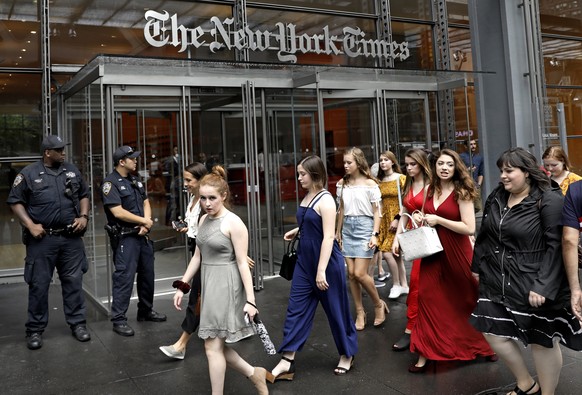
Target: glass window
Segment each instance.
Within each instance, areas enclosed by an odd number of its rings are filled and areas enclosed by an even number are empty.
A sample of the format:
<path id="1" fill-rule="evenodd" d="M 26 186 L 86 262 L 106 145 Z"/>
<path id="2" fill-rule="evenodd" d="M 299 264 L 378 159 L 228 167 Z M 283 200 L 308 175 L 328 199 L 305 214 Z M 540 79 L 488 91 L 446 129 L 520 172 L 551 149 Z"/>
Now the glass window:
<path id="1" fill-rule="evenodd" d="M 392 37 L 394 41 L 399 42 L 403 41 L 408 42 L 408 47 L 411 55 L 404 61 L 395 61 L 395 68 L 400 69 L 435 69 L 435 61 L 433 51 L 432 27 L 430 25 L 396 22 L 392 22 Z"/>
<path id="2" fill-rule="evenodd" d="M 547 145 L 559 145 L 560 118 L 564 120 L 568 146 L 568 155 L 573 167 L 571 170 L 577 174 L 582 175 L 582 155 L 579 154 L 582 150 L 582 89 L 547 89 L 547 101 L 543 112 L 545 120 L 546 132 L 549 134 L 545 136 Z M 560 117 L 557 111 L 557 103 L 563 104 L 564 109 L 563 117 Z"/>
<path id="3" fill-rule="evenodd" d="M 390 13 L 392 17 L 400 17 L 424 20 L 428 21 L 432 20 L 432 5 L 430 0 L 419 0 L 415 1 L 405 0 L 390 0 Z"/>
<path id="4" fill-rule="evenodd" d="M 582 9 L 580 1 L 567 1 L 545 0 L 540 0 L 539 5 L 541 27 L 542 33 L 546 33 L 582 37 Z"/>
<path id="5" fill-rule="evenodd" d="M 26 67 L 35 68 L 40 67 L 40 51 L 39 47 L 40 35 L 40 22 L 32 20 L 15 20 L 13 16 L 10 20 L 6 20 L 7 16 L 2 11 L 2 6 L 0 3 L 0 41 L 2 49 L 0 55 L 0 67 Z"/>
<path id="6" fill-rule="evenodd" d="M 467 0 L 447 0 L 447 8 L 448 22 L 450 23 L 465 24 L 469 25 L 469 16 L 468 11 Z"/>
<path id="7" fill-rule="evenodd" d="M 182 40 L 174 46 L 170 43 L 160 47 L 152 46 L 145 38 L 144 29 L 146 25 L 145 13 L 153 3 L 147 0 L 139 0 L 128 2 L 119 2 L 115 0 L 94 0 L 86 4 L 82 2 L 51 2 L 50 22 L 51 46 L 51 62 L 58 64 L 85 64 L 97 54 L 161 57 L 230 60 L 234 60 L 234 52 L 228 51 L 211 52 L 208 44 L 198 47 L 189 45 L 180 53 Z M 163 8 L 151 10 L 162 14 L 167 11 L 169 17 L 176 15 L 177 25 L 190 29 L 200 27 L 207 32 L 214 27 L 210 20 L 214 15 L 222 20 L 233 15 L 231 6 L 174 1 L 164 2 Z M 169 30 L 172 28 L 169 20 L 164 26 Z M 159 41 L 164 33 L 160 33 L 155 39 Z M 166 38 L 172 39 L 168 32 Z M 154 31 L 155 26 L 149 30 Z"/>
<path id="8" fill-rule="evenodd" d="M 449 28 L 449 45 L 451 57 L 450 59 L 451 69 L 456 70 L 473 71 L 471 41 L 470 30 L 461 28 Z"/>
<path id="9" fill-rule="evenodd" d="M 267 62 L 274 63 L 289 62 L 291 58 L 281 58 L 281 56 L 291 56 L 299 64 L 325 64 L 374 67 L 376 63 L 376 57 L 357 56 L 351 57 L 343 53 L 337 54 L 333 52 L 329 54 L 315 52 L 316 48 L 326 49 L 326 45 L 323 39 L 324 35 L 335 36 L 340 40 L 345 36 L 344 28 L 360 29 L 365 36 L 361 40 L 376 40 L 375 19 L 357 19 L 350 17 L 341 17 L 333 15 L 296 13 L 287 11 L 276 11 L 260 9 L 248 9 L 248 23 L 250 31 L 268 31 L 279 34 L 277 23 L 281 23 L 285 28 L 284 33 L 287 37 L 287 42 L 292 41 L 297 47 L 297 51 L 281 51 L 281 45 L 277 39 L 270 40 L 272 50 L 262 51 L 250 51 L 250 60 L 254 62 Z M 335 41 L 335 46 L 340 50 L 344 49 L 341 42 Z M 295 35 L 295 40 L 289 37 Z M 305 51 L 301 51 L 301 47 L 305 48 Z M 357 48 L 363 48 L 360 44 Z"/>
<path id="10" fill-rule="evenodd" d="M 258 3 L 278 5 L 289 6 L 295 6 L 304 8 L 308 8 L 332 10 L 352 12 L 370 13 L 374 13 L 375 7 L 375 0 L 344 0 L 340 1 L 332 0 L 253 0 L 252 3 Z M 247 4 L 251 4 L 250 0 Z"/>
<path id="11" fill-rule="evenodd" d="M 547 85 L 582 85 L 582 42 L 579 41 L 544 38 L 542 42 L 542 49 L 544 61 L 545 75 Z"/>
<path id="12" fill-rule="evenodd" d="M 466 150 L 467 142 L 471 139 L 479 140 L 477 118 L 476 110 L 477 108 L 475 96 L 475 90 L 474 86 L 467 86 L 467 96 L 465 99 L 465 91 L 463 88 L 455 89 L 453 93 L 455 120 L 455 129 L 456 146 L 454 148 L 460 153 Z"/>
<path id="13" fill-rule="evenodd" d="M 40 109 L 41 87 L 41 75 L 0 73 L 0 157 L 31 156 L 38 156 L 40 152 L 40 146 L 43 129 Z"/>

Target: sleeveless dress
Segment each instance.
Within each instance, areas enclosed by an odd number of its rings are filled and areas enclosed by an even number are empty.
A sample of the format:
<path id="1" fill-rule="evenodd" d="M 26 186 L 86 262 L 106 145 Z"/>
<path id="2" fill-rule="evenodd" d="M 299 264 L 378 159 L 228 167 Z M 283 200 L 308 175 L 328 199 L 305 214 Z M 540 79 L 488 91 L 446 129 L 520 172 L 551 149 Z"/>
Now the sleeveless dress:
<path id="1" fill-rule="evenodd" d="M 476 305 L 478 296 L 478 285 L 471 272 L 473 249 L 468 235 L 462 235 L 442 226 L 435 226 L 443 247 L 443 251 L 422 259 L 419 282 L 418 305 L 418 315 L 411 336 L 411 351 L 416 352 L 431 360 L 472 360 L 479 356 L 489 356 L 494 354 L 484 337 L 469 322 L 469 318 Z M 427 198 L 424 210 L 426 214 L 435 214 L 453 221 L 461 221 L 459 206 L 452 192 L 435 210 L 433 198 Z"/>
<path id="2" fill-rule="evenodd" d="M 405 176 L 401 175 L 394 180 L 382 182 L 379 184 L 382 200 L 382 214 L 379 231 L 378 250 L 385 252 L 391 251 L 393 241 L 395 236 L 395 232 L 390 232 L 390 224 L 394 219 L 394 218 L 400 211 L 400 205 L 398 195 L 397 181 L 399 180 L 401 187 L 400 189 L 402 192 Z"/>
<path id="3" fill-rule="evenodd" d="M 330 327 L 339 355 L 354 356 L 358 350 L 357 335 L 354 322 L 351 317 L 348 293 L 346 284 L 345 263 L 337 241 L 334 242 L 329 262 L 326 268 L 326 277 L 329 287 L 326 291 L 319 290 L 315 283 L 319 258 L 323 239 L 323 229 L 322 218 L 313 208 L 319 198 L 308 207 L 300 206 L 297 212 L 297 220 L 301 230 L 299 245 L 297 249 L 298 257 L 292 280 L 286 319 L 283 331 L 284 337 L 278 352 L 293 351 L 301 351 L 312 330 L 315 312 L 320 302 L 327 316 Z"/>
<path id="4" fill-rule="evenodd" d="M 420 272 L 420 264 L 421 260 L 418 259 L 412 262 L 412 266 L 410 274 L 409 287 L 409 293 L 406 300 L 407 308 L 407 320 L 408 318 L 406 329 L 411 331 L 415 324 L 418 310 L 418 287 Z M 407 194 L 403 199 L 403 205 L 411 216 L 415 210 L 421 210 L 423 204 L 424 194 L 423 190 L 419 191 L 415 196 L 411 187 Z M 408 225 L 410 228 L 410 223 Z"/>
<path id="5" fill-rule="evenodd" d="M 203 339 L 220 337 L 235 342 L 255 333 L 254 328 L 245 322 L 243 309 L 246 302 L 246 295 L 237 264 L 234 249 L 230 238 L 223 234 L 219 227 L 226 216 L 235 214 L 228 212 L 220 218 L 212 218 L 208 216 L 199 228 L 196 242 L 201 254 L 201 296 L 200 319 L 198 336 Z"/>

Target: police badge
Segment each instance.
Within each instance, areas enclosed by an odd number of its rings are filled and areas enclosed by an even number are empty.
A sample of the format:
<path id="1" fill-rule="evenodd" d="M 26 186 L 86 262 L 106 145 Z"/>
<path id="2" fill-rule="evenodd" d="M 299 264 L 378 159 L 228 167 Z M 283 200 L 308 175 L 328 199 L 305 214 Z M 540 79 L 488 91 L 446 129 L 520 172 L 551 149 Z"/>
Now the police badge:
<path id="1" fill-rule="evenodd" d="M 22 174 L 18 174 L 15 178 L 12 186 L 13 188 L 17 186 L 22 182 L 24 177 L 23 176 Z"/>
<path id="2" fill-rule="evenodd" d="M 105 182 L 102 187 L 102 191 L 104 195 L 108 195 L 112 187 L 112 186 L 111 182 Z"/>

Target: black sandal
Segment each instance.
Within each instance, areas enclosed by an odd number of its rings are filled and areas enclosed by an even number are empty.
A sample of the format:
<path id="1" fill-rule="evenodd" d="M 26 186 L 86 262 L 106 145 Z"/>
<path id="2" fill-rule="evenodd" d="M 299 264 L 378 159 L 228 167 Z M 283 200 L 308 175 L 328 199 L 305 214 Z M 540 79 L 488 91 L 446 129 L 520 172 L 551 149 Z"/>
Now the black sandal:
<path id="1" fill-rule="evenodd" d="M 521 390 L 516 384 L 516 386 L 513 390 L 513 392 L 517 395 L 541 395 L 541 386 L 536 392 L 530 393 L 530 391 L 532 391 L 538 383 L 535 380 L 533 384 L 528 390 L 525 391 Z"/>
<path id="2" fill-rule="evenodd" d="M 334 374 L 337 375 L 344 375 L 348 373 L 351 369 L 354 363 L 355 356 L 352 356 L 352 359 L 351 359 L 349 368 L 340 367 L 339 364 L 334 370 Z"/>
<path id="3" fill-rule="evenodd" d="M 283 380 L 292 381 L 294 377 L 295 371 L 295 361 L 284 356 L 282 356 L 281 359 L 286 361 L 290 363 L 290 366 L 288 370 L 280 373 L 276 376 L 271 375 L 273 381 L 269 380 L 271 383 L 275 383 L 276 381 Z"/>

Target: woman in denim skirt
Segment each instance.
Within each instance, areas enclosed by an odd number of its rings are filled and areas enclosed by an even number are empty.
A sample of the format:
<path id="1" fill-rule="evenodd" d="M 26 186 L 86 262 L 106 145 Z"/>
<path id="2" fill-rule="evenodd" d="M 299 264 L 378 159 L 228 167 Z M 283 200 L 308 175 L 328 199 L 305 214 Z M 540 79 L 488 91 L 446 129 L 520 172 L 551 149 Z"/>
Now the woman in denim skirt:
<path id="1" fill-rule="evenodd" d="M 367 162 L 361 149 L 354 147 L 344 153 L 344 167 L 346 174 L 337 184 L 337 192 L 339 203 L 339 209 L 338 216 L 339 222 L 336 232 L 336 237 L 341 247 L 348 269 L 349 283 L 356 310 L 356 318 L 355 325 L 357 330 L 363 330 L 366 323 L 366 313 L 364 309 L 362 298 L 362 288 L 364 288 L 374 303 L 375 313 L 374 326 L 378 327 L 383 323 L 389 310 L 385 301 L 381 300 L 375 287 L 373 279 L 367 272 L 378 241 L 381 214 L 380 209 L 381 194 L 377 182 L 372 176 Z"/>

